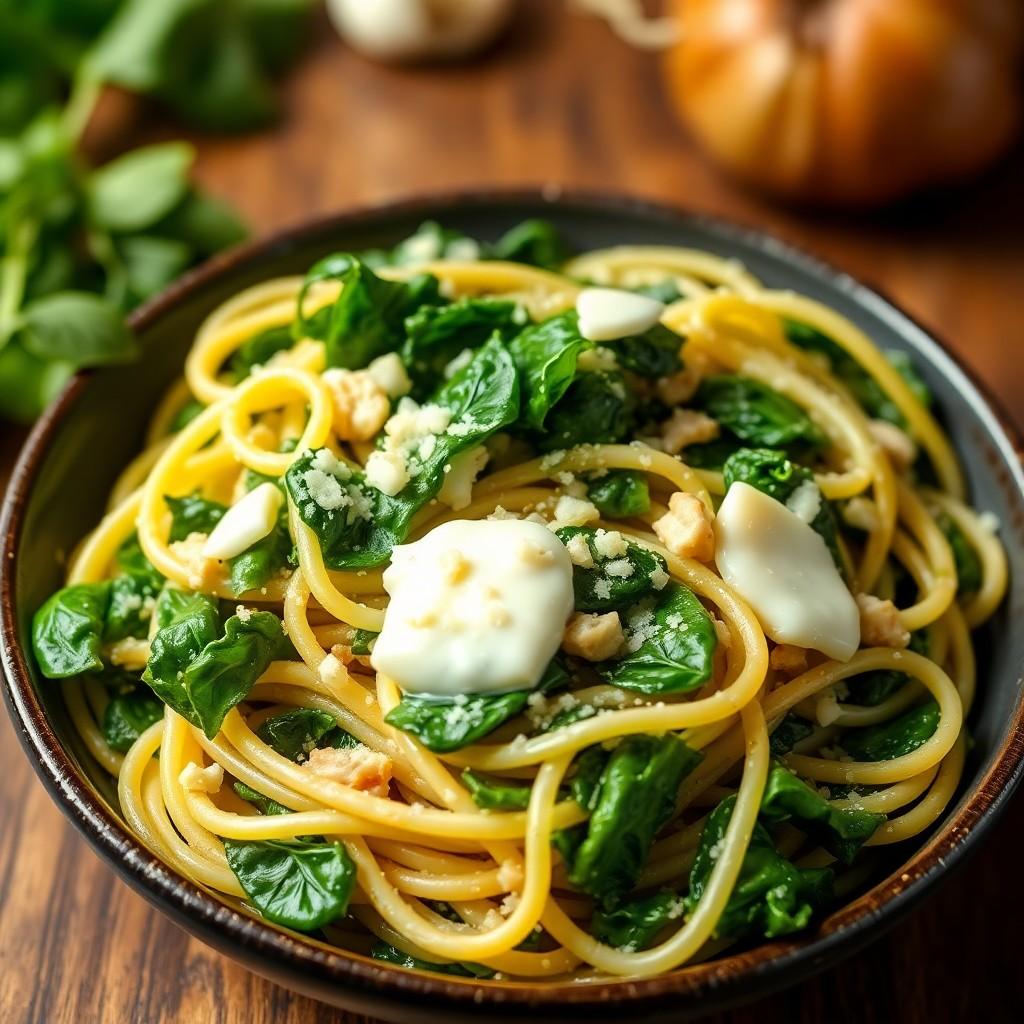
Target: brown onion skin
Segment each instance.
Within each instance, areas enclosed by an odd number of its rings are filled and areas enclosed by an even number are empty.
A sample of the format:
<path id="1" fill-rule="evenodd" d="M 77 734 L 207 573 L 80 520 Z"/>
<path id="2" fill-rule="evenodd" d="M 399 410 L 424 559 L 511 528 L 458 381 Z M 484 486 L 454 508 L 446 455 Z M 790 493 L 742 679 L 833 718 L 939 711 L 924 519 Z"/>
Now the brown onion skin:
<path id="1" fill-rule="evenodd" d="M 865 206 L 893 201 L 922 188 L 955 182 L 979 172 L 1007 148 L 1017 133 L 1021 110 L 1019 62 L 1024 34 L 1024 4 L 1017 0 L 674 0 L 674 9 L 682 24 L 682 40 L 664 56 L 667 89 L 680 116 L 702 148 L 727 171 L 753 187 L 791 200 L 834 205 Z"/>

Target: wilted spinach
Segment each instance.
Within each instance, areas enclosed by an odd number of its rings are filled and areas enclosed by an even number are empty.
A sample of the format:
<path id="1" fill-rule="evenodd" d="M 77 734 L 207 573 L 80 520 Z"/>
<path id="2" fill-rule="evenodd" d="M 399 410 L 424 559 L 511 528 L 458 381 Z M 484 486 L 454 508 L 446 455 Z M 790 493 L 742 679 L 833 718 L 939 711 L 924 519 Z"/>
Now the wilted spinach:
<path id="1" fill-rule="evenodd" d="M 104 711 L 102 723 L 102 730 L 105 741 L 112 749 L 123 753 L 128 751 L 144 731 L 163 717 L 164 705 L 145 686 L 140 686 L 136 691 L 112 697 Z"/>
<path id="2" fill-rule="evenodd" d="M 867 727 L 847 730 L 840 739 L 840 746 L 857 761 L 875 761 L 888 760 L 911 753 L 928 740 L 937 729 L 940 717 L 939 706 L 933 699 L 890 721 Z"/>
<path id="3" fill-rule="evenodd" d="M 164 500 L 170 510 L 172 519 L 169 537 L 170 542 L 186 540 L 191 533 L 209 534 L 227 511 L 227 506 L 205 498 L 195 493 L 190 495 L 176 497 L 165 496 Z"/>
<path id="4" fill-rule="evenodd" d="M 712 618 L 689 588 L 671 582 L 655 599 L 648 598 L 633 606 L 625 615 L 626 653 L 614 660 L 600 663 L 597 670 L 610 685 L 649 694 L 689 692 L 700 687 L 711 678 L 717 638 Z"/>
<path id="5" fill-rule="evenodd" d="M 598 899 L 604 906 L 611 906 L 634 886 L 644 865 L 655 836 L 673 813 L 680 784 L 701 760 L 701 755 L 671 734 L 662 736 L 630 735 L 609 754 L 595 753 L 582 780 L 574 779 L 574 796 L 591 813 L 588 822 L 569 831 L 557 845 L 566 862 L 568 877 L 572 884 Z M 599 758 L 602 763 L 598 780 L 593 781 Z"/>
<path id="6" fill-rule="evenodd" d="M 526 809 L 529 803 L 531 788 L 527 785 L 499 782 L 480 775 L 466 768 L 461 775 L 462 781 L 477 806 L 489 810 L 516 811 Z"/>
<path id="7" fill-rule="evenodd" d="M 593 569 L 573 564 L 574 606 L 578 612 L 604 612 L 623 609 L 657 590 L 658 576 L 663 588 L 667 579 L 667 565 L 661 556 L 637 544 L 627 541 L 623 555 L 611 558 L 601 553 L 598 546 L 598 530 L 587 527 L 561 527 L 555 533 L 564 544 L 569 544 L 574 537 L 582 537 L 586 543 L 594 563 Z"/>
<path id="8" fill-rule="evenodd" d="M 587 483 L 587 497 L 605 518 L 626 518 L 644 515 L 650 508 L 650 497 L 647 479 L 643 473 L 631 470 L 612 470 L 601 476 L 590 479 Z"/>
<path id="9" fill-rule="evenodd" d="M 444 478 L 444 467 L 457 455 L 475 446 L 516 419 L 519 407 L 519 388 L 515 367 L 504 343 L 494 337 L 476 352 L 471 362 L 437 391 L 430 401 L 451 411 L 453 427 L 437 436 L 428 457 L 413 453 L 408 457 L 416 471 L 407 485 L 393 498 L 368 485 L 360 471 L 343 480 L 337 477 L 338 503 L 334 508 L 324 508 L 311 498 L 306 476 L 311 472 L 316 453 L 302 456 L 291 465 L 285 478 L 290 497 L 303 522 L 317 534 L 326 565 L 333 569 L 358 569 L 379 565 L 389 557 L 392 547 L 405 539 L 413 515 L 440 491 Z"/>
<path id="10" fill-rule="evenodd" d="M 310 840 L 281 841 L 277 840 L 247 841 L 225 839 L 224 846 L 228 864 L 248 897 L 264 917 L 278 924 L 301 931 L 312 931 L 346 914 L 356 875 L 355 865 L 341 843 Z"/>
<path id="11" fill-rule="evenodd" d="M 805 928 L 813 914 L 832 898 L 833 872 L 828 869 L 798 869 L 777 851 L 767 830 L 758 821 L 754 828 L 735 887 L 713 933 L 715 937 L 734 938 L 754 934 L 767 938 L 773 938 Z M 691 872 L 689 892 L 685 899 L 688 915 L 695 911 L 704 891 L 724 842 L 726 831 L 737 798 L 730 795 L 718 805 L 709 817 L 702 831 L 697 853 Z"/>
<path id="12" fill-rule="evenodd" d="M 469 978 L 489 978 L 494 976 L 494 971 L 482 965 L 469 962 L 455 962 L 439 963 L 422 960 L 379 940 L 371 946 L 371 957 L 376 960 L 414 969 Z"/>
<path id="13" fill-rule="evenodd" d="M 326 735 L 337 727 L 332 716 L 319 710 L 306 708 L 296 708 L 268 718 L 257 728 L 256 735 L 278 753 L 292 761 L 299 762 L 305 760 L 310 752 L 319 745 Z"/>
<path id="14" fill-rule="evenodd" d="M 885 815 L 852 808 L 836 808 L 789 770 L 775 763 L 770 769 L 762 799 L 760 819 L 773 825 L 789 820 L 844 864 L 850 865 L 860 849 L 886 819 Z"/>
<path id="15" fill-rule="evenodd" d="M 74 584 L 61 589 L 51 596 L 34 615 L 32 629 L 33 652 L 42 673 L 49 678 L 63 678 L 103 670 L 101 650 L 105 620 L 109 604 L 110 586 L 108 582 Z"/>
<path id="16" fill-rule="evenodd" d="M 685 908 L 682 900 L 675 893 L 664 891 L 648 896 L 622 902 L 609 909 L 599 907 L 595 910 L 591 923 L 591 932 L 598 940 L 616 948 L 635 952 L 649 947 L 657 936 L 669 923 L 680 918 Z"/>

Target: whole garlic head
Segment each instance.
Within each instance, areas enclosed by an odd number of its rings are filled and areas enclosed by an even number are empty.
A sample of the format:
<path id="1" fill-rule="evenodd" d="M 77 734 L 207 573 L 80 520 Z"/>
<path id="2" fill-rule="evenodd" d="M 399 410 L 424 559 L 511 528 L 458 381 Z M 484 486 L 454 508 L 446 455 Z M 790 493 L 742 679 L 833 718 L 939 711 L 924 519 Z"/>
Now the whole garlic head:
<path id="1" fill-rule="evenodd" d="M 505 26 L 514 7 L 514 0 L 328 0 L 328 11 L 338 33 L 354 48 L 365 55 L 379 60 L 400 62 L 424 59 L 454 59 L 470 55 L 489 44 Z"/>

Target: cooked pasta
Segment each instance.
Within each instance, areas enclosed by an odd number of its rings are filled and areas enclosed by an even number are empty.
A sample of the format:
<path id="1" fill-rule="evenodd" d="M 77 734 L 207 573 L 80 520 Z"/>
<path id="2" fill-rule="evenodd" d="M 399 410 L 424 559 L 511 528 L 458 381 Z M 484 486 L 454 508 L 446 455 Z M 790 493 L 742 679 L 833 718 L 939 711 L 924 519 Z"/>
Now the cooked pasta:
<path id="1" fill-rule="evenodd" d="M 870 875 L 874 848 L 913 839 L 936 821 L 957 791 L 976 680 L 971 632 L 991 617 L 1005 593 L 1007 566 L 993 523 L 968 505 L 960 464 L 907 357 L 882 352 L 854 324 L 813 299 L 765 287 L 738 263 L 690 249 L 622 246 L 564 259 L 550 227 L 531 221 L 488 247 L 430 223 L 392 251 L 328 256 L 303 277 L 276 279 L 247 289 L 208 315 L 138 454 L 113 486 L 109 511 L 73 554 L 66 584 L 36 615 L 32 642 L 43 674 L 61 679 L 69 713 L 89 752 L 117 781 L 122 812 L 139 839 L 186 878 L 269 921 L 396 964 L 478 979 L 635 977 L 667 972 L 741 944 L 800 930 Z"/>

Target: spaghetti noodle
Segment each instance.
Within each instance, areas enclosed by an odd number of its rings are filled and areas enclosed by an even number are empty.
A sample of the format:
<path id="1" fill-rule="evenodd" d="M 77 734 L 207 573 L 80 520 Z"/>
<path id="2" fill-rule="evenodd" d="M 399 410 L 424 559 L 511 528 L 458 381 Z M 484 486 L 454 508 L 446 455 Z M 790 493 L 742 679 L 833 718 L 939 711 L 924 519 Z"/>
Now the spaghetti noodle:
<path id="1" fill-rule="evenodd" d="M 246 290 L 208 316 L 138 455 L 114 485 L 109 512 L 74 554 L 66 587 L 37 614 L 33 639 L 43 672 L 63 679 L 68 710 L 91 755 L 117 779 L 122 811 L 138 837 L 185 877 L 274 922 L 403 965 L 480 978 L 636 977 L 670 971 L 729 945 L 798 930 L 864 873 L 873 849 L 917 836 L 941 815 L 959 781 L 976 674 L 970 633 L 996 610 L 1006 587 L 1006 560 L 989 522 L 965 503 L 963 474 L 913 369 L 890 358 L 841 315 L 808 298 L 765 288 L 741 266 L 701 251 L 625 246 L 533 267 L 431 226 L 390 253 L 328 257 L 305 278 L 279 278 Z M 577 635 L 531 685 L 514 691 L 414 694 L 375 665 L 374 636 L 388 627 L 389 550 L 462 520 L 550 524 L 571 555 Z M 715 569 L 726 536 L 714 513 L 744 483 L 776 500 L 775 516 L 797 516 L 859 603 L 860 648 L 845 661 L 828 659 L 811 645 L 783 641 L 741 584 Z M 590 285 L 659 302 L 660 323 L 602 342 L 584 336 L 576 308 Z M 210 537 L 258 487 L 271 516 L 241 552 L 211 558 Z M 497 408 L 505 377 L 507 406 L 498 429 L 483 429 L 483 403 Z M 446 493 L 475 450 L 460 499 Z M 599 651 L 590 637 L 609 629 L 614 646 Z"/>

